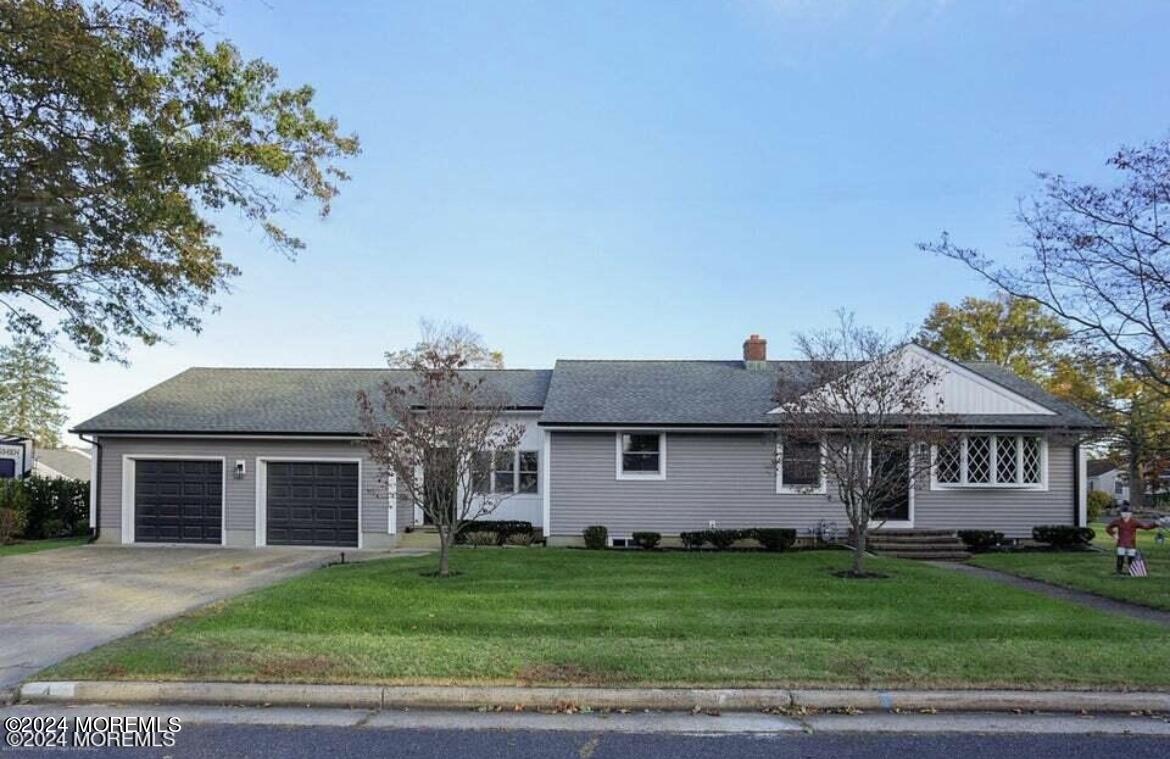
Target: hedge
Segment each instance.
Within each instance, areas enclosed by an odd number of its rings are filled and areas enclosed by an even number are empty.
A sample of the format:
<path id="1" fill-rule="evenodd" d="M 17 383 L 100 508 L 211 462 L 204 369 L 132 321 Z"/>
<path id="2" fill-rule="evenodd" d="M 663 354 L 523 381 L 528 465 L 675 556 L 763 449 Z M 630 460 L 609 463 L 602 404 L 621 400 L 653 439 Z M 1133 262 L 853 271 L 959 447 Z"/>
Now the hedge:
<path id="1" fill-rule="evenodd" d="M 1041 525 L 1033 528 L 1033 538 L 1038 542 L 1044 543 L 1057 547 L 1088 546 L 1095 537 L 1095 532 L 1090 528 L 1065 525 Z"/>

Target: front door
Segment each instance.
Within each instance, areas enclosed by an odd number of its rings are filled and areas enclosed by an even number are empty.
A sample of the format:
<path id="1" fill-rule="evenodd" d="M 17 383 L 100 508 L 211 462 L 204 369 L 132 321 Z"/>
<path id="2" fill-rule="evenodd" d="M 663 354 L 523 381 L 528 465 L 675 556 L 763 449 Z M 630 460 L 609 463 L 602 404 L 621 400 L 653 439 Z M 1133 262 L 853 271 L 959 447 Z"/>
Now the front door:
<path id="1" fill-rule="evenodd" d="M 444 513 L 449 514 L 448 523 L 452 522 L 455 516 L 457 488 L 457 468 L 453 459 L 442 451 L 437 451 L 430 456 L 424 467 L 424 497 L 427 505 L 423 515 L 423 525 L 430 525 L 436 523 L 432 515 Z"/>
<path id="2" fill-rule="evenodd" d="M 911 491 L 909 451 L 905 444 L 892 444 L 875 447 L 871 462 L 875 482 L 884 482 L 889 485 L 880 496 L 874 508 L 873 521 L 884 522 L 909 523 L 911 519 Z"/>

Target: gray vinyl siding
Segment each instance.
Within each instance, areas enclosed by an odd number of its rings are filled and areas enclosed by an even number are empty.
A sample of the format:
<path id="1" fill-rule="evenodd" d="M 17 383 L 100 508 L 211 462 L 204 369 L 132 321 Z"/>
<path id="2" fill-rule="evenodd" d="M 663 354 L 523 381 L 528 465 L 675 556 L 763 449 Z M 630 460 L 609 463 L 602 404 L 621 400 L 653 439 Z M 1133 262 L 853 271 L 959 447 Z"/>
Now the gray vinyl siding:
<path id="1" fill-rule="evenodd" d="M 653 530 L 668 534 L 707 528 L 712 520 L 720 527 L 771 527 L 812 528 L 821 520 L 833 521 L 842 529 L 848 524 L 842 506 L 830 495 L 776 494 L 772 436 L 764 434 L 714 433 L 669 433 L 666 437 L 666 480 L 634 481 L 616 479 L 615 437 L 613 432 L 555 432 L 551 434 L 550 535 L 578 537 L 587 525 L 604 524 L 613 536 L 624 537 L 637 530 Z M 1070 446 L 1049 444 L 1049 489 L 1045 491 L 963 491 L 929 492 L 924 484 L 915 494 L 915 528 L 995 528 L 1012 537 L 1028 537 L 1034 524 L 1073 523 L 1073 454 Z"/>
<path id="2" fill-rule="evenodd" d="M 362 458 L 362 532 L 367 535 L 385 535 L 388 529 L 388 493 L 377 466 L 369 459 L 363 447 L 350 441 L 261 440 L 150 438 L 113 438 L 104 436 L 99 439 L 102 447 L 101 458 L 100 522 L 104 539 L 120 539 L 122 494 L 122 469 L 124 456 L 147 458 L 154 456 L 191 456 L 224 457 L 227 472 L 225 495 L 225 527 L 230 539 L 231 533 L 254 532 L 255 526 L 257 457 Z M 234 479 L 233 472 L 235 461 L 243 459 L 246 463 L 246 473 L 242 479 Z"/>

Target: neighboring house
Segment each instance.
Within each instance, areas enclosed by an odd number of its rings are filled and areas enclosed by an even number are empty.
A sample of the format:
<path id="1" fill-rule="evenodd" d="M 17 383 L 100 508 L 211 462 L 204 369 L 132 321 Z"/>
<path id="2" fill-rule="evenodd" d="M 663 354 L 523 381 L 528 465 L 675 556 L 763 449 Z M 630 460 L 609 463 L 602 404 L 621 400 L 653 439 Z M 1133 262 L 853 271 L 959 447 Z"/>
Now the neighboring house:
<path id="1" fill-rule="evenodd" d="M 1106 459 L 1095 459 L 1089 461 L 1087 466 L 1088 478 L 1088 487 L 1090 491 L 1099 490 L 1110 494 L 1118 504 L 1130 504 L 1131 495 L 1128 474 L 1123 468 Z M 1162 472 L 1158 482 L 1146 482 L 1146 496 L 1154 496 L 1170 492 L 1170 472 Z"/>
<path id="2" fill-rule="evenodd" d="M 33 466 L 33 457 L 34 445 L 31 439 L 19 436 L 0 433 L 0 479 L 23 477 L 27 475 Z"/>
<path id="3" fill-rule="evenodd" d="M 44 477 L 56 479 L 66 478 L 88 482 L 91 477 L 91 470 L 93 462 L 90 452 L 84 449 L 68 448 L 38 449 L 34 456 L 33 473 Z"/>
<path id="4" fill-rule="evenodd" d="M 765 342 L 754 336 L 744 343 L 744 361 L 631 361 L 559 360 L 552 370 L 488 370 L 474 372 L 512 399 L 507 418 L 526 428 L 518 450 L 494 456 L 491 486 L 513 494 L 491 518 L 531 520 L 553 544 L 579 543 L 584 527 L 601 523 L 617 541 L 640 529 L 670 534 L 712 526 L 814 528 L 821 520 L 846 525 L 845 512 L 820 474 L 817 445 L 784 447 L 776 435 L 773 394 L 779 378 L 805 376 L 802 361 L 766 361 Z M 100 525 L 99 539 L 108 542 L 200 542 L 242 546 L 289 545 L 372 548 L 392 546 L 403 531 L 424 521 L 374 466 L 361 444 L 355 397 L 359 389 L 374 391 L 382 381 L 406 381 L 408 374 L 395 370 L 193 368 L 77 426 L 75 431 L 96 441 L 98 483 L 91 522 Z M 936 450 L 933 476 L 908 484 L 905 499 L 892 505 L 887 528 L 996 529 L 1013 538 L 1028 537 L 1035 524 L 1085 524 L 1085 458 L 1079 441 L 1101 429 L 1092 418 L 1001 367 L 983 363 L 955 363 L 915 345 L 905 349 L 938 366 L 943 375 L 937 388 L 957 438 Z"/>
<path id="5" fill-rule="evenodd" d="M 1127 503 L 1129 499 L 1129 490 L 1125 473 L 1114 463 L 1106 459 L 1095 459 L 1087 462 L 1087 479 L 1089 491 L 1101 491 L 1107 493 L 1118 503 Z"/>

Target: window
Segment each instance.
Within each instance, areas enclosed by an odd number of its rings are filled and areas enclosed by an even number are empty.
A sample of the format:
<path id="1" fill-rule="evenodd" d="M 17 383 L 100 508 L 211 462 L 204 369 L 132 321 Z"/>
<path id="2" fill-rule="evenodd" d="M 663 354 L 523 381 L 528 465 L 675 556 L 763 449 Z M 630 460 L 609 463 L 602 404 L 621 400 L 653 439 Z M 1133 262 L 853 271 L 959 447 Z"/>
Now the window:
<path id="1" fill-rule="evenodd" d="M 494 455 L 493 470 L 493 493 L 514 493 L 516 485 L 515 462 L 516 456 L 513 450 L 497 450 Z"/>
<path id="2" fill-rule="evenodd" d="M 534 451 L 520 451 L 518 462 L 518 493 L 538 493 L 538 485 L 539 453 Z"/>
<path id="3" fill-rule="evenodd" d="M 778 448 L 779 462 L 777 492 L 816 493 L 824 493 L 821 443 L 815 440 L 783 439 Z"/>
<path id="4" fill-rule="evenodd" d="M 665 479 L 665 436 L 661 433 L 620 433 L 617 437 L 617 475 L 619 479 Z"/>
<path id="5" fill-rule="evenodd" d="M 491 492 L 491 486 L 492 452 L 488 451 L 481 451 L 474 454 L 472 465 L 472 491 L 477 494 L 487 494 Z"/>
<path id="6" fill-rule="evenodd" d="M 939 445 L 936 449 L 936 479 L 939 484 L 958 484 L 962 482 L 962 440 L 958 437 Z"/>
<path id="7" fill-rule="evenodd" d="M 960 436 L 934 447 L 933 486 L 946 488 L 965 487 L 1010 487 L 1040 489 L 1047 488 L 1044 474 L 1046 451 L 1043 438 L 1033 435 L 1012 435 L 971 434 Z"/>
<path id="8" fill-rule="evenodd" d="M 472 467 L 472 488 L 474 493 L 485 495 L 491 494 L 532 493 L 537 492 L 538 453 L 529 451 L 498 450 L 481 452 L 475 455 Z"/>

